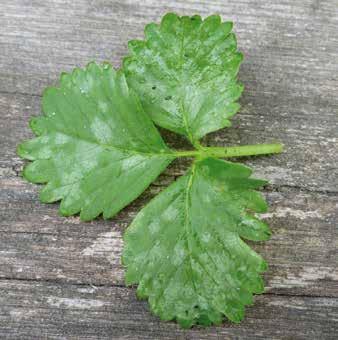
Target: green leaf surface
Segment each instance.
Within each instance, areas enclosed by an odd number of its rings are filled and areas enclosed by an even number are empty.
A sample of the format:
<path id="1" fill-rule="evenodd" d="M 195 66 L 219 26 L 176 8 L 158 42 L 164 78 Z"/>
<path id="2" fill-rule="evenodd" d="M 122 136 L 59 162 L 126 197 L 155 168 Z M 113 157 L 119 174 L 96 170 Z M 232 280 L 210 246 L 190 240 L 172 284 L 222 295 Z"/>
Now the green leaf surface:
<path id="1" fill-rule="evenodd" d="M 267 208 L 265 200 L 254 190 L 267 182 L 249 178 L 252 170 L 242 165 L 209 158 L 196 162 L 186 175 L 181 177 L 156 197 L 145 207 L 141 210 L 127 230 L 124 237 L 125 245 L 122 262 L 127 266 L 126 280 L 128 284 L 139 284 L 137 292 L 139 297 L 148 298 L 152 311 L 166 321 L 175 319 L 184 327 L 189 327 L 196 323 L 205 325 L 221 323 L 224 314 L 233 322 L 238 322 L 243 318 L 245 305 L 253 303 L 253 293 L 263 293 L 263 281 L 260 275 L 267 267 L 265 261 L 244 242 L 242 238 L 258 241 L 267 240 L 270 235 L 269 227 L 252 214 L 265 212 Z"/>
<path id="2" fill-rule="evenodd" d="M 155 123 L 174 132 L 185 135 L 194 145 L 198 145 L 198 140 L 208 133 L 230 125 L 229 118 L 239 110 L 239 104 L 235 102 L 240 96 L 243 88 L 237 81 L 237 75 L 243 56 L 237 50 L 236 36 L 231 32 L 233 26 L 231 22 L 221 22 L 220 16 L 214 15 L 202 20 L 200 16 L 180 17 L 172 13 L 165 15 L 159 25 L 152 23 L 145 27 L 145 41 L 134 40 L 129 42 L 130 55 L 125 59 L 123 64 L 129 85 L 139 94 L 146 112 L 150 115 Z"/>
<path id="3" fill-rule="evenodd" d="M 61 200 L 60 212 L 64 215 L 71 215 L 79 212 L 82 220 L 91 220 L 102 212 L 105 218 L 111 217 L 141 194 L 145 189 L 167 166 L 175 158 L 170 149 L 166 146 L 157 130 L 143 109 L 135 93 L 128 88 L 123 72 L 117 72 L 108 64 L 101 66 L 91 62 L 85 69 L 75 69 L 72 74 L 62 74 L 60 88 L 48 88 L 43 95 L 43 115 L 32 119 L 30 125 L 37 137 L 18 146 L 18 154 L 22 157 L 33 161 L 24 169 L 24 176 L 31 182 L 48 184 L 41 191 L 40 197 L 43 202 L 52 202 Z"/>

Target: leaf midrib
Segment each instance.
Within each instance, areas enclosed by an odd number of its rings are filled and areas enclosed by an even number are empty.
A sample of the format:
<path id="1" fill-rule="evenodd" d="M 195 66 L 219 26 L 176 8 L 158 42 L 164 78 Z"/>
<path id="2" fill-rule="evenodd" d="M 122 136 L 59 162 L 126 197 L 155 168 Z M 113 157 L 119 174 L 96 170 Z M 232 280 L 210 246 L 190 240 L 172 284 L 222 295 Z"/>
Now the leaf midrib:
<path id="1" fill-rule="evenodd" d="M 193 257 L 191 249 L 190 242 L 189 244 L 190 235 L 194 235 L 192 228 L 188 229 L 187 226 L 191 226 L 189 212 L 189 201 L 190 193 L 193 182 L 195 175 L 196 169 L 196 165 L 194 162 L 191 169 L 191 173 L 186 189 L 185 210 L 185 219 L 184 223 L 187 242 L 189 253 L 188 255 L 190 264 L 191 272 L 191 277 L 193 277 L 192 272 L 193 272 L 192 265 L 191 261 Z M 212 280 L 215 284 L 219 284 L 215 278 L 209 272 L 201 262 L 196 258 L 195 259 L 206 273 Z M 196 294 L 199 295 L 195 284 L 192 278 L 192 283 L 193 283 Z M 206 250 L 207 254 L 216 267 L 217 267 L 214 262 L 212 258 Z M 201 244 L 199 240 L 197 238 L 197 242 Z"/>
<path id="2" fill-rule="evenodd" d="M 198 141 L 194 139 L 193 133 L 190 128 L 189 125 L 188 116 L 184 105 L 184 101 L 182 97 L 183 96 L 180 96 L 182 117 L 184 127 L 186 131 L 188 139 L 189 139 L 193 146 L 197 147 L 196 148 L 200 145 Z M 183 59 L 184 53 L 184 44 L 185 36 L 184 31 L 185 27 L 182 21 L 182 36 L 180 46 L 180 53 L 179 68 L 181 72 L 179 79 L 180 79 L 180 84 L 184 83 L 186 82 L 181 80 L 184 78 L 182 74 L 183 70 L 184 58 Z M 184 86 L 184 94 L 185 96 L 185 91 L 187 87 L 188 86 Z"/>

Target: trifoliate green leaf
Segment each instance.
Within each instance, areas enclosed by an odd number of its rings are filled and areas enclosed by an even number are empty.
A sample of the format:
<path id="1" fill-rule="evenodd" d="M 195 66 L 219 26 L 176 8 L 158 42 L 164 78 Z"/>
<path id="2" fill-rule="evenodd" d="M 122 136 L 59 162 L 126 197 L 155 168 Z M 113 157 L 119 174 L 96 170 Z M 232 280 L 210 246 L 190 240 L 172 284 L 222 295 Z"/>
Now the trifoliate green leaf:
<path id="1" fill-rule="evenodd" d="M 145 41 L 134 40 L 129 42 L 130 55 L 124 61 L 124 69 L 129 85 L 139 94 L 145 110 L 152 118 L 155 123 L 162 127 L 184 135 L 194 144 L 202 137 L 208 133 L 230 125 L 229 118 L 239 110 L 239 104 L 235 102 L 241 96 L 242 88 L 236 79 L 240 64 L 243 58 L 241 53 L 237 52 L 237 45 L 235 36 L 231 31 L 233 26 L 231 22 L 221 22 L 219 15 L 214 15 L 202 20 L 200 16 L 180 17 L 172 13 L 165 15 L 159 25 L 153 23 L 146 26 L 145 31 Z"/>
<path id="2" fill-rule="evenodd" d="M 24 169 L 24 175 L 29 181 L 37 183 L 49 183 L 42 189 L 40 197 L 43 202 L 51 202 L 62 200 L 60 210 L 63 215 L 71 215 L 80 212 L 80 217 L 84 220 L 89 220 L 102 213 L 105 218 L 111 217 L 141 194 L 146 188 L 174 158 L 172 153 L 165 144 L 148 116 L 143 110 L 137 97 L 128 87 L 123 73 L 117 72 L 107 64 L 102 67 L 92 63 L 84 69 L 75 69 L 73 74 L 62 74 L 60 88 L 48 88 L 43 96 L 43 115 L 32 120 L 31 127 L 37 137 L 18 146 L 18 152 L 21 157 L 34 161 Z"/>
<path id="3" fill-rule="evenodd" d="M 125 245 L 122 262 L 127 266 L 126 280 L 128 284 L 138 284 L 138 295 L 142 298 L 148 297 L 152 311 L 165 320 L 176 319 L 184 328 L 196 323 L 205 325 L 221 322 L 224 314 L 232 321 L 238 322 L 243 318 L 244 306 L 252 303 L 252 293 L 263 293 L 263 281 L 259 274 L 267 268 L 265 261 L 244 242 L 243 238 L 259 241 L 268 239 L 270 235 L 268 227 L 252 214 L 266 211 L 267 206 L 263 198 L 254 189 L 264 184 L 264 181 L 249 178 L 251 173 L 250 169 L 242 165 L 209 158 L 195 163 L 187 174 L 176 181 L 156 197 L 145 207 L 141 210 L 127 230 L 124 237 Z"/>

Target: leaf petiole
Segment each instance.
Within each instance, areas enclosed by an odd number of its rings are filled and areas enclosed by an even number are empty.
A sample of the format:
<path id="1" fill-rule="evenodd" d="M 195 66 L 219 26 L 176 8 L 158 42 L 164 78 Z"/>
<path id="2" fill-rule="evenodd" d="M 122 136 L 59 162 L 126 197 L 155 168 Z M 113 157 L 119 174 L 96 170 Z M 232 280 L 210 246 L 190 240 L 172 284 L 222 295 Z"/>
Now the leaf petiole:
<path id="1" fill-rule="evenodd" d="M 223 158 L 238 157 L 260 155 L 281 153 L 283 150 L 283 145 L 279 143 L 275 144 L 269 144 L 247 145 L 242 146 L 222 147 L 204 147 L 199 150 L 192 150 L 176 151 L 174 152 L 177 157 L 204 157 L 202 158 L 210 157 Z"/>

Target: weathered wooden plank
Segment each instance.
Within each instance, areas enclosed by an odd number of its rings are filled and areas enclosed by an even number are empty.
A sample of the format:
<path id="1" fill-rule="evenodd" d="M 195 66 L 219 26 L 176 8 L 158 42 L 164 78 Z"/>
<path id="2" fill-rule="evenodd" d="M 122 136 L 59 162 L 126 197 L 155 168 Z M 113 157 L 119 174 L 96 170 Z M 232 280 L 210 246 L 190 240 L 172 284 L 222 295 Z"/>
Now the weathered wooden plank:
<path id="1" fill-rule="evenodd" d="M 19 177 L 1 180 L 0 203 L 0 213 L 2 217 L 0 235 L 1 252 L 0 261 L 0 277 L 24 279 L 45 279 L 66 282 L 100 284 L 123 284 L 123 269 L 120 263 L 120 257 L 123 244 L 121 235 L 136 213 L 147 200 L 161 188 L 153 187 L 142 197 L 111 221 L 98 220 L 88 223 L 80 222 L 79 217 L 65 218 L 57 216 L 58 204 L 49 205 L 41 204 L 37 201 L 37 187 L 24 182 Z M 329 296 L 338 296 L 337 246 L 338 240 L 337 230 L 338 220 L 337 210 L 338 197 L 334 195 L 306 192 L 286 188 L 282 190 L 265 193 L 271 206 L 270 212 L 263 215 L 272 228 L 273 235 L 270 241 L 261 244 L 252 242 L 252 246 L 268 260 L 270 268 L 266 276 L 267 290 L 275 293 Z"/>
<path id="2" fill-rule="evenodd" d="M 0 338 L 101 338 L 177 339 L 250 338 L 334 339 L 337 333 L 337 317 L 338 275 L 337 271 L 338 179 L 338 103 L 337 88 L 338 15 L 335 0 L 286 0 L 281 2 L 246 0 L 230 0 L 225 3 L 219 0 L 179 1 L 154 0 L 134 1 L 79 0 L 75 2 L 60 0 L 2 0 L 0 8 L 0 272 Z M 78 218 L 62 218 L 57 216 L 57 205 L 43 205 L 37 201 L 37 186 L 26 183 L 16 176 L 24 163 L 14 154 L 17 141 L 31 136 L 27 126 L 28 117 L 39 113 L 41 93 L 44 87 L 56 84 L 60 71 L 69 71 L 76 65 L 84 66 L 90 60 L 111 60 L 116 67 L 125 53 L 128 40 L 141 36 L 144 24 L 161 16 L 166 11 L 206 15 L 217 12 L 225 19 L 234 20 L 240 49 L 247 55 L 239 76 L 246 87 L 240 114 L 235 118 L 233 127 L 208 136 L 204 142 L 213 145 L 283 141 L 288 151 L 276 157 L 254 158 L 244 161 L 253 166 L 257 174 L 270 180 L 273 185 L 265 193 L 272 208 L 265 217 L 275 233 L 269 242 L 253 246 L 271 263 L 266 278 L 268 295 L 258 297 L 256 305 L 249 309 L 247 319 L 239 326 L 225 325 L 221 328 L 181 330 L 174 323 L 163 323 L 148 314 L 146 303 L 135 301 L 134 290 L 108 286 L 123 284 L 123 269 L 118 261 L 122 246 L 121 233 L 141 206 L 157 191 L 184 171 L 187 162 L 176 162 L 142 197 L 111 221 L 98 220 L 90 223 L 81 223 Z M 169 143 L 176 147 L 187 148 L 186 142 L 166 132 Z M 274 296 L 274 294 L 299 294 L 313 297 Z M 105 285 L 100 288 L 80 286 L 84 284 Z M 56 281 L 47 285 L 44 280 Z"/>
<path id="3" fill-rule="evenodd" d="M 162 322 L 156 317 L 151 315 L 145 301 L 136 301 L 134 289 L 118 287 L 105 287 L 62 285 L 51 283 L 38 282 L 34 284 L 25 282 L 0 280 L 0 337 L 7 339 L 39 339 L 43 338 L 54 339 L 169 339 L 264 339 L 335 339 L 338 331 L 338 299 L 276 296 L 272 295 L 256 297 L 254 306 L 247 309 L 246 317 L 240 325 L 231 324 L 227 321 L 220 327 L 201 328 L 195 327 L 190 330 L 182 330 L 173 322 Z"/>

